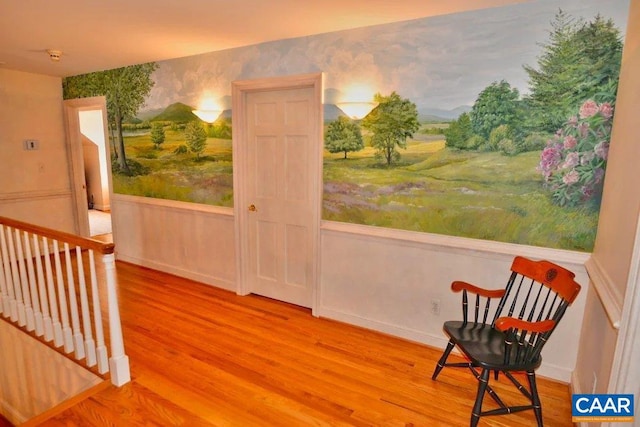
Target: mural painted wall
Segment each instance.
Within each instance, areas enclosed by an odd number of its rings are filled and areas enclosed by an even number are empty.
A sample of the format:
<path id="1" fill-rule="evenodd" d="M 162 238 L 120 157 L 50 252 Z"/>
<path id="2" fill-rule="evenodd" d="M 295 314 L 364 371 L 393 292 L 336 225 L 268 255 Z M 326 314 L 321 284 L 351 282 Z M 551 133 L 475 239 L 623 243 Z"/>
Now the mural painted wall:
<path id="1" fill-rule="evenodd" d="M 233 206 L 230 97 L 231 81 L 323 71 L 325 75 L 325 142 L 323 219 L 329 220 L 582 251 L 590 251 L 595 237 L 601 188 L 604 175 L 622 45 L 629 5 L 627 0 L 541 1 L 278 41 L 65 79 L 65 98 L 107 94 L 113 144 L 114 192 L 224 206 Z M 109 85 L 126 88 L 109 102 Z M 374 108 L 355 117 L 349 107 Z"/>

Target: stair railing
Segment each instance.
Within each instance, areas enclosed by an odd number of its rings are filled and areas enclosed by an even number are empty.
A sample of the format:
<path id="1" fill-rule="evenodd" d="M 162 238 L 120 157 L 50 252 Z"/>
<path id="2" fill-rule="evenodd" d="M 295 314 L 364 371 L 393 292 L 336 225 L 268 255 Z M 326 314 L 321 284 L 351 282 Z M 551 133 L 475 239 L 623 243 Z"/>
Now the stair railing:
<path id="1" fill-rule="evenodd" d="M 118 304 L 115 268 L 114 244 L 91 239 L 7 218 L 0 216 L 0 314 L 4 319 L 64 353 L 69 357 L 104 376 L 109 375 L 113 385 L 120 386 L 130 381 L 129 359 L 125 352 Z M 105 329 L 108 330 L 108 343 L 105 337 Z M 102 320 L 105 313 L 108 320 Z"/>

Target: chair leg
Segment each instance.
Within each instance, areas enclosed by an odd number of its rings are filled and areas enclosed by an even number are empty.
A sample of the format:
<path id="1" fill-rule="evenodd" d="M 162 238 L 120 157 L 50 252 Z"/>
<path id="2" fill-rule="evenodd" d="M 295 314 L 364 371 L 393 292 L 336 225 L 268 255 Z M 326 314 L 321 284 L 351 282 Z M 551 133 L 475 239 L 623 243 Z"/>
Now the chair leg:
<path id="1" fill-rule="evenodd" d="M 485 368 L 480 375 L 476 400 L 472 411 L 470 423 L 470 427 L 476 427 L 479 421 L 480 417 L 483 399 L 486 390 L 488 385 L 490 374 L 490 370 Z"/>
<path id="2" fill-rule="evenodd" d="M 432 376 L 432 380 L 436 380 L 437 377 L 445 365 L 445 363 L 450 353 L 453 349 L 455 345 L 452 340 L 449 340 L 449 341 L 446 348 L 443 353 L 436 366 L 434 372 Z"/>
<path id="3" fill-rule="evenodd" d="M 527 377 L 529 384 L 531 392 L 532 399 L 532 403 L 537 422 L 538 427 L 543 427 L 542 411 L 541 404 L 538 393 L 536 383 L 535 374 L 532 370 L 527 372 Z"/>

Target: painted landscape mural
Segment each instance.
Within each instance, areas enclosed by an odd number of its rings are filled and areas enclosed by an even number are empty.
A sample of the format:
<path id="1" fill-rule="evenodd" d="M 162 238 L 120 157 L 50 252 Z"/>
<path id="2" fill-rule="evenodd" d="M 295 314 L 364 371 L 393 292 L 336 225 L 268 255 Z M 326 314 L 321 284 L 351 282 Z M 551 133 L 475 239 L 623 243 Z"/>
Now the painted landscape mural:
<path id="1" fill-rule="evenodd" d="M 233 207 L 232 164 L 231 81 L 323 71 L 325 78 L 325 135 L 323 219 L 344 222 L 581 251 L 592 250 L 608 152 L 628 6 L 628 0 L 541 1 L 279 41 L 67 78 L 63 81 L 65 99 L 106 94 L 111 136 L 114 193 Z M 370 107 L 365 112 L 352 113 L 350 107 Z"/>

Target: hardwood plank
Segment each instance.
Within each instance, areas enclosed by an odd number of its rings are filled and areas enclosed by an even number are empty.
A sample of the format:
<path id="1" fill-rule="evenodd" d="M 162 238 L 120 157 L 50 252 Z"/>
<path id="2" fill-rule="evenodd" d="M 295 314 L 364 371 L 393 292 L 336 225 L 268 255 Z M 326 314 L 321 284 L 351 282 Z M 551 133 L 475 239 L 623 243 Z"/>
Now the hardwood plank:
<path id="1" fill-rule="evenodd" d="M 64 411 L 42 425 L 87 426 L 122 425 L 311 426 L 467 426 L 478 383 L 467 370 L 445 369 L 436 382 L 429 378 L 442 350 L 330 320 L 314 318 L 307 309 L 256 296 L 241 297 L 227 291 L 118 261 L 117 270 L 125 346 L 131 362 L 132 382 L 121 388 L 110 387 Z M 571 426 L 569 385 L 540 378 L 538 386 L 543 404 L 545 426 Z M 535 418 L 531 410 L 507 416 L 487 417 L 480 420 L 480 426 L 512 426 L 535 425 Z M 523 396 L 503 377 L 492 384 L 507 403 L 521 402 Z M 495 403 L 487 397 L 484 409 L 494 408 Z"/>

